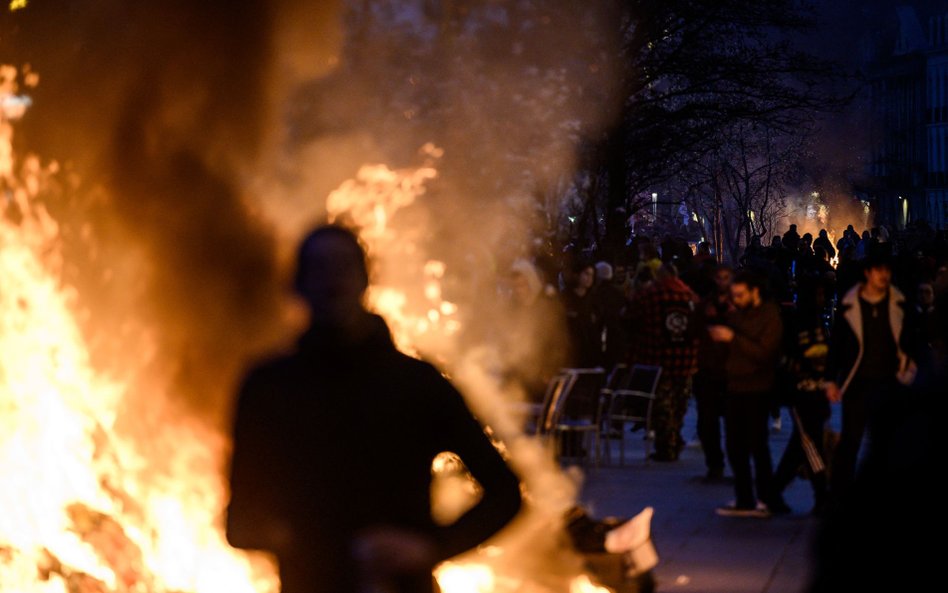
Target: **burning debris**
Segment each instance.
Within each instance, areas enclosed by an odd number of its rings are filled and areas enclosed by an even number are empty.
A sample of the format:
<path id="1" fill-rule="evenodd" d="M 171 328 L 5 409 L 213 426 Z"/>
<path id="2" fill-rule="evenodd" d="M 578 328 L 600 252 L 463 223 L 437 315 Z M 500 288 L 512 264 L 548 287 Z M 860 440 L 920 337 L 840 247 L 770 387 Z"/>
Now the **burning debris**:
<path id="1" fill-rule="evenodd" d="M 589 517 L 585 510 L 577 507 L 567 516 L 567 530 L 576 549 L 584 556 L 586 568 L 600 581 L 619 593 L 651 593 L 655 587 L 654 577 L 651 571 L 658 563 L 658 556 L 651 540 L 650 527 L 653 510 L 650 506 L 629 521 L 613 517 L 597 520 Z"/>

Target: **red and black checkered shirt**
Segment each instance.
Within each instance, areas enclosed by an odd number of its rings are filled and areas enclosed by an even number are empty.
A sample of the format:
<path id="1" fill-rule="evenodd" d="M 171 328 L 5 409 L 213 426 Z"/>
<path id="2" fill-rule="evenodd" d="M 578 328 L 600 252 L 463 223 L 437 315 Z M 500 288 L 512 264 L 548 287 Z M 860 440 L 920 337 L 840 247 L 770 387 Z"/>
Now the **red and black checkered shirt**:
<path id="1" fill-rule="evenodd" d="M 635 295 L 630 305 L 630 334 L 632 338 L 631 351 L 632 363 L 662 366 L 664 376 L 690 376 L 696 371 L 698 347 L 697 308 L 698 298 L 690 288 L 677 278 L 670 278 L 658 282 Z"/>

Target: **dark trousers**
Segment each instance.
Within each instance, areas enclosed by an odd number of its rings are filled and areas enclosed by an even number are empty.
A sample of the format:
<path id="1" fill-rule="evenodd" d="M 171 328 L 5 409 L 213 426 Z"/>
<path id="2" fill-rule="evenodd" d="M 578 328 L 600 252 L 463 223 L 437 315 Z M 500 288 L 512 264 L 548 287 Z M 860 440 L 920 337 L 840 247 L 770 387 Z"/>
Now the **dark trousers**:
<path id="1" fill-rule="evenodd" d="M 852 382 L 843 396 L 842 405 L 842 422 L 840 438 L 833 461 L 831 472 L 831 489 L 834 499 L 838 501 L 845 497 L 851 489 L 854 479 L 859 450 L 868 427 L 873 448 L 885 444 L 880 442 L 885 439 L 885 426 L 895 424 L 894 418 L 885 418 L 895 411 L 890 404 L 898 395 L 902 388 L 896 380 L 856 380 Z"/>
<path id="2" fill-rule="evenodd" d="M 818 506 L 824 502 L 826 491 L 826 471 L 814 472 L 808 462 L 802 442 L 799 425 L 794 419 L 793 432 L 774 474 L 774 493 L 781 493 L 796 477 L 801 467 L 805 469 L 813 487 L 815 501 Z M 821 459 L 825 460 L 823 449 L 823 436 L 825 424 L 830 415 L 829 404 L 823 391 L 801 392 L 795 395 L 792 410 L 796 412 L 805 433 L 812 442 Z"/>
<path id="3" fill-rule="evenodd" d="M 725 412 L 726 446 L 728 459 L 735 481 L 736 504 L 738 508 L 754 508 L 758 498 L 766 503 L 773 500 L 772 460 L 770 456 L 768 422 L 771 403 L 770 393 L 732 393 L 727 394 Z M 753 480 L 751 470 L 751 462 L 752 458 L 754 466 Z M 756 482 L 757 497 L 754 494 L 754 486 Z"/>
<path id="4" fill-rule="evenodd" d="M 697 432 L 704 454 L 707 469 L 724 469 L 724 454 L 721 441 L 721 422 L 725 414 L 726 386 L 726 379 L 700 372 L 694 378 L 693 389 L 696 399 L 697 421 Z"/>
<path id="5" fill-rule="evenodd" d="M 687 408 L 687 402 L 691 392 L 691 377 L 667 374 L 662 374 L 656 389 L 656 397 L 653 405 L 652 416 L 652 426 L 655 432 L 655 453 L 657 457 L 667 460 L 677 459 L 685 444 L 681 431 Z"/>

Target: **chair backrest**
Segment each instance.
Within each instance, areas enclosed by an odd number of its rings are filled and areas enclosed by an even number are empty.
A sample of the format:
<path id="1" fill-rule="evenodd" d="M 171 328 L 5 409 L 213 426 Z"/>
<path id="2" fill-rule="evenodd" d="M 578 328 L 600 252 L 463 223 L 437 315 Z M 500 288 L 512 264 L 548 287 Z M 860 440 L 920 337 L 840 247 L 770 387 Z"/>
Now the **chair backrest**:
<path id="1" fill-rule="evenodd" d="M 662 366 L 635 364 L 631 370 L 625 385 L 622 389 L 634 390 L 652 394 L 656 393 L 657 387 L 661 376 L 662 370 Z"/>
<path id="2" fill-rule="evenodd" d="M 597 420 L 600 413 L 601 391 L 606 379 L 604 368 L 569 368 L 562 371 L 570 377 L 569 388 L 565 390 L 552 408 L 552 421 L 554 425 L 564 418 Z"/>
<path id="3" fill-rule="evenodd" d="M 607 392 L 616 389 L 623 389 L 628 388 L 628 382 L 631 377 L 631 367 L 624 363 L 617 363 L 607 377 L 603 390 Z"/>
<path id="4" fill-rule="evenodd" d="M 557 409 L 561 406 L 561 403 L 566 396 L 576 378 L 575 376 L 565 372 L 561 372 L 551 378 L 547 385 L 540 417 L 537 423 L 537 433 L 542 434 L 549 433 L 555 426 Z"/>
<path id="5" fill-rule="evenodd" d="M 626 388 L 613 390 L 609 407 L 608 416 L 612 418 L 636 421 L 646 421 L 650 414 L 652 401 L 654 400 L 662 370 L 660 366 L 646 365 L 633 365 Z"/>

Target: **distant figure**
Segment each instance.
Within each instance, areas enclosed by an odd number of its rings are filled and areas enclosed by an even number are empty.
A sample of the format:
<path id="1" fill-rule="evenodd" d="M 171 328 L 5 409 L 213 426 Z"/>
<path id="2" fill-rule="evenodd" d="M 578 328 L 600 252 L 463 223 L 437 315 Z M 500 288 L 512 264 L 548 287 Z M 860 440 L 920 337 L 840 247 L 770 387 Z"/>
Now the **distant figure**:
<path id="1" fill-rule="evenodd" d="M 631 363 L 661 366 L 663 371 L 656 389 L 656 396 L 652 416 L 655 433 L 655 451 L 651 458 L 658 461 L 676 461 L 685 444 L 681 431 L 691 390 L 692 378 L 697 369 L 698 339 L 696 329 L 698 298 L 691 289 L 678 278 L 674 266 L 667 263 L 662 265 L 653 284 L 636 293 L 629 306 L 629 321 L 633 333 Z"/>
<path id="2" fill-rule="evenodd" d="M 626 300 L 622 289 L 615 283 L 613 267 L 607 262 L 601 261 L 596 263 L 596 282 L 593 290 L 602 318 L 604 337 L 602 344 L 602 364 L 607 368 L 612 368 L 615 364 L 624 360 L 627 352 L 628 341 L 626 329 L 622 319 L 626 306 Z"/>
<path id="3" fill-rule="evenodd" d="M 817 247 L 822 247 L 824 250 L 829 260 L 831 260 L 836 257 L 836 250 L 829 238 L 826 229 L 820 230 L 817 238 L 813 242 L 813 247 L 815 252 Z"/>
<path id="4" fill-rule="evenodd" d="M 728 325 L 713 325 L 708 328 L 712 340 L 728 344 L 729 349 L 726 363 L 727 387 L 725 422 L 727 458 L 734 476 L 736 499 L 734 503 L 717 509 L 718 514 L 728 516 L 764 517 L 771 513 L 784 513 L 789 510 L 774 490 L 767 421 L 772 404 L 776 370 L 782 335 L 781 313 L 777 305 L 763 299 L 764 281 L 758 274 L 744 270 L 735 277 L 731 285 L 732 298 L 737 310 L 729 316 Z M 751 459 L 754 466 L 753 478 L 751 470 Z"/>
<path id="5" fill-rule="evenodd" d="M 579 263 L 574 266 L 572 279 L 562 294 L 562 301 L 566 316 L 566 322 L 569 334 L 571 352 L 569 357 L 572 366 L 587 368 L 597 367 L 603 363 L 603 318 L 600 307 L 593 290 L 596 276 L 595 267 L 589 263 Z"/>
<path id="6" fill-rule="evenodd" d="M 563 311 L 554 291 L 553 297 L 547 293 L 536 265 L 523 258 L 514 261 L 510 269 L 509 283 L 510 291 L 502 327 L 498 327 L 502 356 L 502 373 L 505 379 L 519 385 L 525 392 L 528 401 L 542 403 L 548 381 L 566 363 L 566 351 L 552 346 L 566 343 L 566 332 Z"/>
<path id="7" fill-rule="evenodd" d="M 703 330 L 699 335 L 698 370 L 694 380 L 693 388 L 696 401 L 697 419 L 697 431 L 704 455 L 707 471 L 704 481 L 715 482 L 722 480 L 724 475 L 725 459 L 721 439 L 722 434 L 721 425 L 725 412 L 727 377 L 725 368 L 727 357 L 727 344 L 712 340 L 709 332 Z M 735 310 L 731 297 L 732 268 L 722 264 L 714 272 L 714 289 L 705 295 L 699 306 L 699 326 L 703 329 L 715 325 L 726 325 L 728 316 Z"/>
<path id="8" fill-rule="evenodd" d="M 785 247 L 792 252 L 797 252 L 800 240 L 800 236 L 797 231 L 797 224 L 791 224 L 787 232 L 783 235 L 782 242 Z"/>
<path id="9" fill-rule="evenodd" d="M 817 279 L 808 279 L 801 282 L 798 301 L 790 321 L 786 357 L 788 361 L 786 379 L 789 384 L 784 387 L 789 396 L 790 412 L 793 418 L 793 432 L 774 474 L 774 490 L 781 494 L 802 469 L 810 481 L 814 492 L 813 515 L 821 515 L 825 509 L 827 497 L 826 465 L 823 450 L 824 426 L 830 415 L 830 406 L 825 394 L 830 337 L 823 319 L 826 303 L 824 284 Z"/>
<path id="10" fill-rule="evenodd" d="M 834 502 L 844 502 L 854 478 L 858 452 L 868 427 L 875 443 L 882 441 L 895 416 L 905 412 L 906 392 L 902 387 L 914 383 L 917 370 L 914 360 L 916 332 L 912 329 L 912 313 L 903 295 L 891 282 L 891 266 L 885 254 L 870 253 L 865 260 L 864 280 L 849 290 L 843 297 L 834 327 L 830 361 L 830 381 L 825 391 L 831 402 L 842 402 L 842 423 L 840 439 L 832 466 L 831 491 Z"/>
<path id="11" fill-rule="evenodd" d="M 252 369 L 241 387 L 236 413 L 231 479 L 231 498 L 227 513 L 227 538 L 235 547 L 268 550 L 278 557 L 283 593 L 380 591 L 421 593 L 435 590 L 431 573 L 437 562 L 476 546 L 507 523 L 519 511 L 521 500 L 518 482 L 450 383 L 433 366 L 397 352 L 383 319 L 365 311 L 362 301 L 368 278 L 364 254 L 355 236 L 339 226 L 321 226 L 305 238 L 299 253 L 296 289 L 309 306 L 312 322 L 293 351 Z M 456 452 L 483 489 L 482 499 L 455 523 L 441 528 L 432 519 L 430 491 L 432 459 L 441 451 Z"/>

